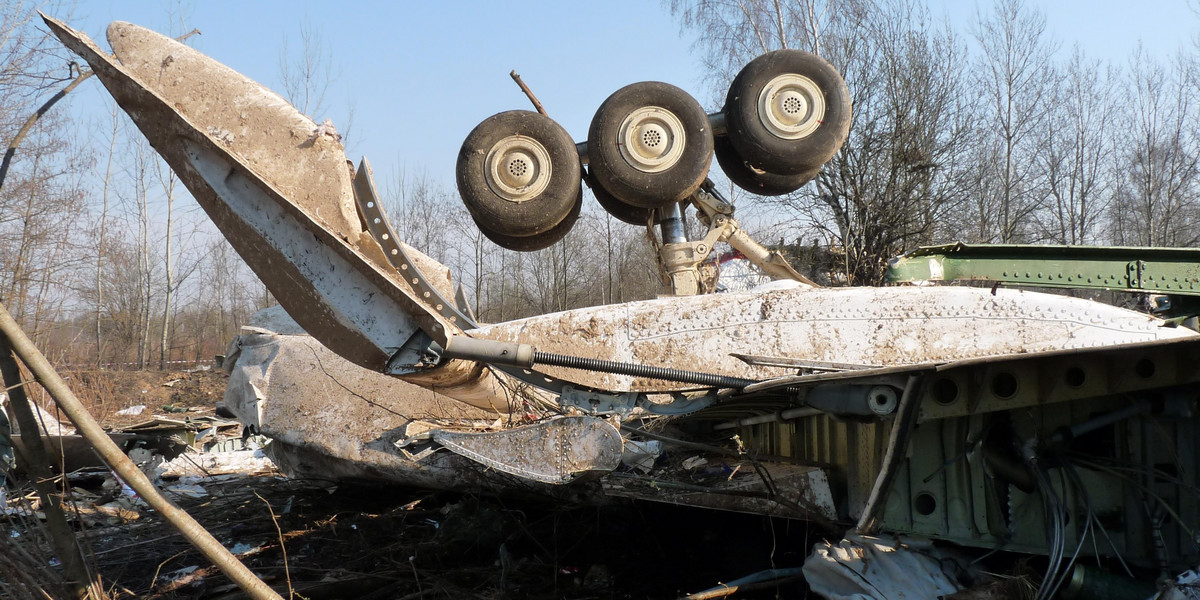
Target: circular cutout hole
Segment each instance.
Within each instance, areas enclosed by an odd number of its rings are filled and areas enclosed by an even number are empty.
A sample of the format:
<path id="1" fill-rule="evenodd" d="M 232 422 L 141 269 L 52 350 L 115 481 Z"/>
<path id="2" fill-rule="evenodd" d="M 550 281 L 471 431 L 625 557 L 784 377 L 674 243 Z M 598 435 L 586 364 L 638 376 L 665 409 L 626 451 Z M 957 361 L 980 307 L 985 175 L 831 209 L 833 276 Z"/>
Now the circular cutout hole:
<path id="1" fill-rule="evenodd" d="M 1135 368 L 1135 372 L 1140 378 L 1147 379 L 1153 377 L 1156 371 L 1156 365 L 1150 358 L 1143 358 L 1136 363 Z"/>
<path id="2" fill-rule="evenodd" d="M 896 390 L 890 386 L 882 385 L 871 387 L 867 394 L 867 400 L 869 404 L 869 410 L 878 415 L 885 415 L 890 414 L 895 411 L 898 403 L 898 395 Z"/>
<path id="3" fill-rule="evenodd" d="M 951 379 L 940 379 L 934 383 L 932 391 L 935 401 L 940 404 L 945 405 L 951 404 L 957 400 L 959 391 L 957 383 Z"/>
<path id="4" fill-rule="evenodd" d="M 1080 387 L 1086 382 L 1086 372 L 1081 367 L 1075 366 L 1071 366 L 1066 371 L 1064 375 L 1065 382 L 1069 387 L 1076 388 Z"/>
<path id="5" fill-rule="evenodd" d="M 925 492 L 917 495 L 913 502 L 913 507 L 921 516 L 929 516 L 937 509 L 937 502 L 933 495 Z"/>
<path id="6" fill-rule="evenodd" d="M 993 394 L 1000 399 L 1009 399 L 1016 395 L 1018 387 L 1018 382 L 1016 378 L 1012 373 L 1006 372 L 1002 372 L 995 375 L 992 380 L 991 387 Z"/>

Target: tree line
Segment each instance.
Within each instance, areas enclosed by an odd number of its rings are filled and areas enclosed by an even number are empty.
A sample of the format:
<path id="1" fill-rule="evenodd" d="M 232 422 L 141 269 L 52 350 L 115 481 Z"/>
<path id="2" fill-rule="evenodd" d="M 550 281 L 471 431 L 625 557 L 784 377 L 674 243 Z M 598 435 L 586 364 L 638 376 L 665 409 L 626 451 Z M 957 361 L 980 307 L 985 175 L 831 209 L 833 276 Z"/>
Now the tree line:
<path id="1" fill-rule="evenodd" d="M 667 6 L 692 36 L 707 70 L 712 109 L 719 109 L 734 74 L 753 57 L 776 48 L 800 48 L 822 55 L 843 73 L 852 95 L 855 116 L 847 144 L 810 184 L 788 196 L 760 199 L 725 184 L 715 166 L 713 177 L 738 205 L 738 219 L 762 241 L 789 249 L 802 272 L 826 283 L 879 284 L 887 259 L 915 246 L 959 240 L 971 242 L 1196 246 L 1197 238 L 1200 132 L 1196 99 L 1200 79 L 1194 51 L 1163 60 L 1137 48 L 1122 64 L 1108 64 L 1055 41 L 1041 12 L 1021 0 L 1000 0 L 983 8 L 968 30 L 958 31 L 919 0 L 670 0 Z M 121 110 L 110 106 L 102 120 L 58 107 L 46 112 L 19 143 L 0 188 L 0 299 L 48 355 L 59 364 L 166 368 L 179 361 L 211 360 L 270 297 Z M 389 215 L 400 237 L 449 267 L 481 321 L 492 322 L 590 305 L 650 298 L 663 291 L 647 232 L 613 219 L 588 198 L 583 215 L 563 241 L 543 251 L 525 254 L 503 251 L 481 236 L 449 183 L 431 178 L 416 164 L 377 171 L 395 173 L 379 183 Z M 34 11 L 18 0 L 0 0 L 0 142 L 7 148 L 43 102 L 82 74 L 81 67 L 39 27 Z M 281 50 L 280 67 L 285 96 L 305 112 L 322 112 L 331 75 L 329 51 L 315 27 L 304 26 L 297 46 Z M 186 15 L 172 15 L 173 36 L 187 31 Z"/>
<path id="2" fill-rule="evenodd" d="M 839 249 L 843 273 L 852 284 L 879 284 L 886 258 L 919 245 L 955 240 L 971 242 L 1196 246 L 1198 129 L 1196 94 L 1200 89 L 1196 48 L 1188 48 L 1169 61 L 1150 56 L 1140 45 L 1121 65 L 1090 58 L 1078 47 L 1064 48 L 1046 28 L 1046 15 L 1022 0 L 1001 0 L 981 5 L 973 24 L 959 32 L 920 0 L 672 0 L 670 9 L 697 35 L 717 92 L 750 57 L 778 48 L 797 48 L 822 54 L 844 74 L 853 98 L 854 121 L 847 144 L 809 187 L 776 203 L 804 229 Z"/>

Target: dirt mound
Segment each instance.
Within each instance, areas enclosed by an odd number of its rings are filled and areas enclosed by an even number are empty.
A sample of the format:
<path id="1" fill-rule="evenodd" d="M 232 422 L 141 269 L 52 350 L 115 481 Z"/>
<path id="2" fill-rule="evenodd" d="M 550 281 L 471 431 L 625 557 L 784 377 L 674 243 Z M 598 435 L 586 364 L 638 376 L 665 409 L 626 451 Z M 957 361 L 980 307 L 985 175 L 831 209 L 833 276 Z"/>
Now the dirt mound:
<path id="1" fill-rule="evenodd" d="M 120 427 L 143 421 L 153 414 L 167 415 L 212 414 L 216 403 L 222 399 L 228 379 L 227 375 L 219 369 L 203 368 L 196 370 L 179 371 L 135 370 L 65 370 L 60 372 L 68 384 L 93 415 L 106 427 Z M 144 405 L 145 409 L 139 414 L 120 415 L 119 411 Z M 38 398 L 40 404 L 52 410 L 47 398 Z"/>

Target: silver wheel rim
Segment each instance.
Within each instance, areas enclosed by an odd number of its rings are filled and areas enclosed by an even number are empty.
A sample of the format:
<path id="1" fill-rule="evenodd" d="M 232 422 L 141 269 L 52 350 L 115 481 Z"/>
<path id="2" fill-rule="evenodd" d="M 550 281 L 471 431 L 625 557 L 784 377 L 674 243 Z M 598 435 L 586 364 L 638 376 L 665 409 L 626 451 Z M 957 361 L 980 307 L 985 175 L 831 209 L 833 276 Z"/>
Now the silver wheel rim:
<path id="1" fill-rule="evenodd" d="M 686 143 L 686 134 L 682 121 L 671 112 L 661 107 L 649 106 L 637 109 L 628 115 L 622 122 L 618 131 L 618 146 L 622 156 L 629 165 L 638 170 L 647 173 L 658 173 L 673 167 L 681 159 Z"/>
<path id="2" fill-rule="evenodd" d="M 500 197 L 513 202 L 523 202 L 534 198 L 541 194 L 548 186 L 552 175 L 552 167 L 548 151 L 541 143 L 529 137 L 518 135 L 513 135 L 502 139 L 491 148 L 485 160 L 486 181 L 490 189 Z"/>
<path id="3" fill-rule="evenodd" d="M 760 120 L 765 128 L 780 139 L 794 140 L 804 138 L 815 132 L 824 119 L 826 109 L 824 97 L 819 86 L 810 78 L 796 74 L 785 74 L 776 77 L 767 83 L 758 97 L 758 109 Z"/>

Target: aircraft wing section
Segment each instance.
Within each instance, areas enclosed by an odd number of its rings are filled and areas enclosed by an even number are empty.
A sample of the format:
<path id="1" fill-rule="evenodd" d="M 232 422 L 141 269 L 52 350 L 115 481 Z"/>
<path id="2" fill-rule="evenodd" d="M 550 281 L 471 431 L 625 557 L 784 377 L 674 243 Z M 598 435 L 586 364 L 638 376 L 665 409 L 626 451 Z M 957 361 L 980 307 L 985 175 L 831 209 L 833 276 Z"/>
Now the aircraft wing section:
<path id="1" fill-rule="evenodd" d="M 438 340 L 451 325 L 428 311 L 367 256 L 360 246 L 365 240 L 349 199 L 350 181 L 340 143 L 270 91 L 184 45 L 159 34 L 124 23 L 113 23 L 109 33 L 123 53 L 123 65 L 99 49 L 90 39 L 53 18 L 44 20 L 65 45 L 85 59 L 112 95 L 178 175 L 235 248 L 300 324 L 337 353 L 362 366 L 382 371 L 404 343 L 420 329 Z M 306 196 L 293 203 L 284 193 L 296 194 L 296 189 L 306 189 Z M 142 77 L 157 70 L 151 81 Z"/>

